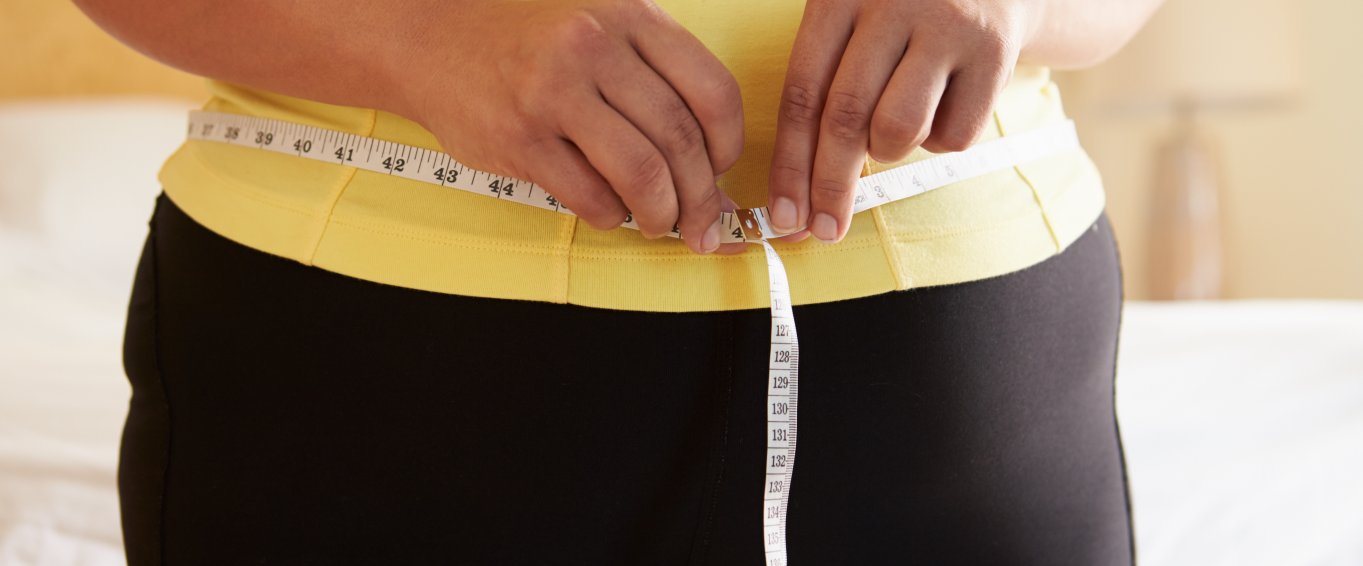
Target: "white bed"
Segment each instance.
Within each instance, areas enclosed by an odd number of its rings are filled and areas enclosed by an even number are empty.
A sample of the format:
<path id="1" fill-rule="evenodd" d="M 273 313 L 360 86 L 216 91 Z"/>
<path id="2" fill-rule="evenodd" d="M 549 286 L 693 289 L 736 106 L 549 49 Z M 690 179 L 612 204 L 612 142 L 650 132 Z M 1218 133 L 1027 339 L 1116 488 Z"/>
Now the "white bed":
<path id="1" fill-rule="evenodd" d="M 184 104 L 153 99 L 0 105 L 0 565 L 122 565 L 115 477 L 119 441 L 129 390 L 120 365 L 122 326 L 134 266 L 157 189 L 153 172 L 182 135 Z M 1118 405 L 1133 493 L 1139 563 L 1145 566 L 1326 566 L 1363 564 L 1363 301 L 1285 301 L 1127 303 L 1119 358 Z"/>

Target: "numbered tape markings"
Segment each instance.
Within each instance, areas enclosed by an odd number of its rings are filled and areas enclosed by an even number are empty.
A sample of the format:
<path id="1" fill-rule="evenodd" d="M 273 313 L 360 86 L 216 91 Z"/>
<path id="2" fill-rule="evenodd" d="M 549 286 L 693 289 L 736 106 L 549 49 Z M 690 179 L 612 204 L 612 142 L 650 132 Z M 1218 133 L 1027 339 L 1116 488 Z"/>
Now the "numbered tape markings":
<path id="1" fill-rule="evenodd" d="M 358 135 L 271 119 L 195 110 L 190 116 L 188 138 L 254 148 L 391 175 L 571 215 L 572 211 L 543 189 L 531 182 L 471 169 L 441 152 Z M 787 512 L 793 479 L 797 441 L 799 365 L 799 346 L 787 275 L 783 263 L 768 239 L 781 236 L 769 225 L 767 208 L 757 207 L 722 213 L 722 243 L 749 242 L 763 245 L 768 269 L 771 321 L 766 403 L 766 453 L 761 526 L 767 566 L 788 566 L 786 543 Z M 963 152 L 943 154 L 860 178 L 855 187 L 854 214 L 951 184 L 1080 148 L 1073 123 L 1067 120 L 1049 126 L 981 143 Z M 630 215 L 622 227 L 638 230 L 637 222 Z M 669 236 L 681 237 L 675 226 Z"/>

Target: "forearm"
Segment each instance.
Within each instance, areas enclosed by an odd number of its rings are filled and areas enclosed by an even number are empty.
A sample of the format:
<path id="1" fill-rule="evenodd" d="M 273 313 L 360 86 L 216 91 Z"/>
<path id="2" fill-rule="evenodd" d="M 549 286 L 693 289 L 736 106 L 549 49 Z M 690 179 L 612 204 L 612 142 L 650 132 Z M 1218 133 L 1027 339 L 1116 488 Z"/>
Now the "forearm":
<path id="1" fill-rule="evenodd" d="M 1035 0 L 1038 7 L 1029 40 L 1023 47 L 1019 58 L 1019 62 L 1045 65 L 1056 68 L 1080 68 L 1094 65 L 1113 55 L 1132 38 L 1164 0 Z"/>
<path id="2" fill-rule="evenodd" d="M 129 46 L 168 65 L 196 74 L 328 103 L 377 108 L 408 115 L 414 104 L 411 85 L 401 84 L 412 80 L 411 65 L 421 65 L 421 42 L 439 18 L 460 9 L 464 2 L 385 0 L 302 0 L 282 2 L 267 0 L 178 0 L 170 3 L 153 0 L 78 0 L 74 2 L 97 24 Z"/>

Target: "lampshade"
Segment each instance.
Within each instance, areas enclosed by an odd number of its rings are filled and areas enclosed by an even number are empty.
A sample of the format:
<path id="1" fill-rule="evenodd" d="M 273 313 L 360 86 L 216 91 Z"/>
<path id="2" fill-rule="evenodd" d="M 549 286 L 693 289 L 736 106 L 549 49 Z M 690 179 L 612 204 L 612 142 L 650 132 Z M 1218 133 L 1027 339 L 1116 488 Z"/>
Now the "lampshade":
<path id="1" fill-rule="evenodd" d="M 1167 105 L 1176 101 L 1206 106 L 1249 104 L 1289 99 L 1294 95 L 1299 81 L 1297 29 L 1287 0 L 1168 0 L 1143 30 L 1115 57 L 1083 74 L 1084 89 L 1091 95 L 1117 106 Z"/>

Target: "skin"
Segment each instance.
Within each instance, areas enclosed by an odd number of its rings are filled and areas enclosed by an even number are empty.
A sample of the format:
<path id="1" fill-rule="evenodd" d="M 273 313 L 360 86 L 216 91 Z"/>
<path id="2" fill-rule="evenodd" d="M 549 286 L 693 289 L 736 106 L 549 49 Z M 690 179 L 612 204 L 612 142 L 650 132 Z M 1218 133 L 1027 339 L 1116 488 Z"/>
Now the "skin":
<path id="1" fill-rule="evenodd" d="M 716 186 L 716 178 L 735 164 L 743 147 L 743 115 L 737 81 L 702 43 L 649 0 L 562 0 L 529 2 L 512 0 L 235 0 L 227 3 L 214 0 L 80 0 L 76 4 L 116 38 L 154 58 L 192 73 L 318 101 L 388 111 L 413 120 L 433 133 L 445 151 L 472 168 L 536 182 L 596 229 L 617 228 L 631 212 L 647 238 L 663 237 L 676 225 L 693 252 L 714 252 L 719 240 L 719 212 L 734 205 Z M 727 252 L 742 251 L 744 244 L 729 244 Z"/>
<path id="2" fill-rule="evenodd" d="M 536 182 L 598 230 L 617 227 L 631 212 L 647 238 L 663 237 L 676 224 L 689 248 L 698 253 L 737 253 L 750 249 L 744 244 L 718 245 L 718 212 L 735 208 L 714 180 L 734 165 L 743 149 L 743 114 L 736 80 L 698 40 L 649 0 L 301 0 L 281 3 L 275 0 L 75 0 L 90 18 L 123 42 L 153 58 L 188 72 L 321 102 L 380 109 L 411 119 L 433 133 L 445 151 L 473 168 Z M 814 220 L 813 233 L 825 241 L 840 241 L 850 223 L 852 189 L 864 155 L 894 162 L 920 145 L 931 151 L 964 150 L 982 129 L 996 95 L 1019 60 L 1065 68 L 1097 63 L 1125 43 L 1161 0 L 809 0 L 793 53 L 781 107 L 770 187 L 775 222 L 783 234 Z M 799 230 L 784 239 L 802 240 L 811 230 Z"/>
<path id="3" fill-rule="evenodd" d="M 793 50 L 783 92 L 769 186 L 773 227 L 790 242 L 812 235 L 825 242 L 841 241 L 850 225 L 855 185 L 866 155 L 880 162 L 900 162 L 918 146 L 935 153 L 966 150 L 986 128 L 996 98 L 1020 61 L 1072 69 L 1103 61 L 1128 40 L 1163 0 L 808 0 Z"/>

